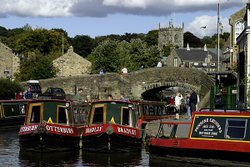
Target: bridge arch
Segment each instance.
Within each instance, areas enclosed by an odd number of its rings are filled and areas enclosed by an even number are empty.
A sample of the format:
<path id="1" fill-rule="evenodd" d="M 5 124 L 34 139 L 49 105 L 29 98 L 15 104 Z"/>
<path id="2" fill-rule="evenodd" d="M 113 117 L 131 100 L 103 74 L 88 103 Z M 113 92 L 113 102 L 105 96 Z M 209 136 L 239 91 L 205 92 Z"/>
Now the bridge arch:
<path id="1" fill-rule="evenodd" d="M 186 89 L 196 89 L 200 96 L 204 97 L 208 94 L 213 83 L 212 79 L 204 72 L 200 70 L 182 67 L 154 67 L 156 68 L 151 68 L 137 71 L 126 74 L 121 75 L 117 73 L 107 73 L 103 75 L 96 74 L 92 75 L 86 75 L 66 77 L 61 77 L 43 80 L 40 79 L 43 91 L 48 87 L 62 87 L 67 94 L 74 94 L 77 90 L 81 90 L 81 94 L 84 98 L 88 96 L 95 98 L 105 98 L 108 94 L 112 94 L 115 99 L 120 98 L 120 94 L 125 94 L 128 98 L 137 99 L 141 99 L 146 93 L 164 89 L 170 87 L 182 87 Z"/>

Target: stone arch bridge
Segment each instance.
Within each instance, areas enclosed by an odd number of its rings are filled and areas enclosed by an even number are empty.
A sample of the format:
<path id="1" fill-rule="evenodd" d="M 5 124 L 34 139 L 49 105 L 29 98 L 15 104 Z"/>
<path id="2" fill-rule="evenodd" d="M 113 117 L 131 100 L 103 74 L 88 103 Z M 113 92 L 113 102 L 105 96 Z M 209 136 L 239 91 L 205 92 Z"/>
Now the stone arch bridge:
<path id="1" fill-rule="evenodd" d="M 115 99 L 119 99 L 121 94 L 124 94 L 126 97 L 134 99 L 141 99 L 152 100 L 156 93 L 160 91 L 169 87 L 182 87 L 186 89 L 196 89 L 200 96 L 203 100 L 204 106 L 209 100 L 209 96 L 210 88 L 213 83 L 212 79 L 208 75 L 200 70 L 181 67 L 178 68 L 174 67 L 154 67 L 156 68 L 151 68 L 133 72 L 126 74 L 110 73 L 106 73 L 103 75 L 96 74 L 90 75 L 73 76 L 69 77 L 60 77 L 49 79 L 44 80 L 40 80 L 43 92 L 45 91 L 47 87 L 62 87 L 66 93 L 72 95 L 78 92 L 83 98 L 90 97 L 91 99 L 104 98 L 109 94 L 112 94 Z"/>

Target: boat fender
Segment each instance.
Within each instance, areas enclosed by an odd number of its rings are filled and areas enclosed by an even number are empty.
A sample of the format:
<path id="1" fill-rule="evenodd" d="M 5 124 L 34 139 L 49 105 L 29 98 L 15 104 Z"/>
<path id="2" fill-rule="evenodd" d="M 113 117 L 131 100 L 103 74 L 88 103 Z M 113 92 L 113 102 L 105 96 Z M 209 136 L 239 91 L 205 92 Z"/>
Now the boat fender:
<path id="1" fill-rule="evenodd" d="M 39 124 L 41 125 L 38 125 L 37 129 L 33 132 L 33 134 L 37 134 L 48 133 L 44 125 L 43 124 Z"/>
<path id="2" fill-rule="evenodd" d="M 112 126 L 110 125 L 109 125 L 106 130 L 106 132 L 109 136 L 110 135 L 114 133 L 114 130 Z"/>
<path id="3" fill-rule="evenodd" d="M 80 136 L 79 145 L 79 146 L 81 150 L 83 145 L 82 140 L 82 133 Z"/>

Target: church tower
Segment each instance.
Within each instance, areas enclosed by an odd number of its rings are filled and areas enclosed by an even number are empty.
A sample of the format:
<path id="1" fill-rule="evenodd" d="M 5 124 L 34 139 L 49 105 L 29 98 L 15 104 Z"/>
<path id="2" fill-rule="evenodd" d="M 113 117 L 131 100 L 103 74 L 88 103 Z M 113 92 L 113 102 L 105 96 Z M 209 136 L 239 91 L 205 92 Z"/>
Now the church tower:
<path id="1" fill-rule="evenodd" d="M 160 27 L 160 23 L 159 25 L 158 38 L 158 46 L 160 50 L 162 50 L 164 46 L 168 46 L 170 45 L 180 47 L 178 48 L 183 48 L 184 38 L 184 32 L 183 34 L 184 28 L 184 24 L 182 24 L 182 27 L 175 27 L 172 22 L 171 20 L 168 27 Z"/>

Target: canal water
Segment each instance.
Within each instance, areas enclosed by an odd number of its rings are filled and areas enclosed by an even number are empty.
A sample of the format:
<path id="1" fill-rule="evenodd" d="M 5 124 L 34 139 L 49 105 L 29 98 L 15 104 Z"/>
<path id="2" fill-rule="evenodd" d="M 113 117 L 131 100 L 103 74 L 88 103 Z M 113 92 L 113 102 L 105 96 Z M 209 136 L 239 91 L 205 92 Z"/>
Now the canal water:
<path id="1" fill-rule="evenodd" d="M 172 157 L 161 157 L 154 155 L 150 155 L 147 150 L 143 148 L 140 152 L 122 153 L 109 154 L 99 153 L 92 153 L 79 151 L 73 152 L 44 153 L 23 152 L 19 150 L 18 127 L 12 128 L 0 128 L 0 167 L 52 167 L 93 167 L 110 166 L 108 167 L 117 166 L 139 166 L 174 167 L 205 167 L 210 166 L 233 167 L 237 166 L 238 167 L 249 167 L 250 163 L 210 160 L 199 159 Z"/>

